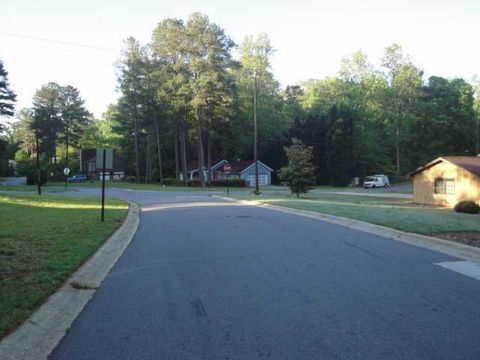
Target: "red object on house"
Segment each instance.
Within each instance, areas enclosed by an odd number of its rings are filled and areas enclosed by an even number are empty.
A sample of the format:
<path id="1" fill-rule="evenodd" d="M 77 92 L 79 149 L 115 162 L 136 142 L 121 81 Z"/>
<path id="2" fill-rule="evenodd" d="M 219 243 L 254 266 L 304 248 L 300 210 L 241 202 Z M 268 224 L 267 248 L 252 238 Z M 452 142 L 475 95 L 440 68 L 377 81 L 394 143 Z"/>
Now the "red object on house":
<path id="1" fill-rule="evenodd" d="M 225 164 L 223 168 L 224 172 L 226 175 L 230 175 L 232 171 L 232 169 L 231 165 L 227 163 L 228 164 Z"/>

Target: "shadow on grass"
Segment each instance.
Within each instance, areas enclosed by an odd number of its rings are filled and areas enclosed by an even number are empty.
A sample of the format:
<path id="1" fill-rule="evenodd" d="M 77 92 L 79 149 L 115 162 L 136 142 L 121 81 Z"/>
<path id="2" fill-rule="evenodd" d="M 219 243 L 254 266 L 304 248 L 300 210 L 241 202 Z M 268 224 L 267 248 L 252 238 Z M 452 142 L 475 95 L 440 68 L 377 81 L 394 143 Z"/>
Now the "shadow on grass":
<path id="1" fill-rule="evenodd" d="M 109 199 L 104 223 L 100 222 L 99 199 L 81 199 L 44 195 L 40 197 L 33 195 L 12 195 L 0 194 L 0 271 L 0 338 L 5 336 L 24 320 L 54 292 L 82 264 L 86 261 L 121 224 L 127 212 L 127 204 L 117 200 Z"/>

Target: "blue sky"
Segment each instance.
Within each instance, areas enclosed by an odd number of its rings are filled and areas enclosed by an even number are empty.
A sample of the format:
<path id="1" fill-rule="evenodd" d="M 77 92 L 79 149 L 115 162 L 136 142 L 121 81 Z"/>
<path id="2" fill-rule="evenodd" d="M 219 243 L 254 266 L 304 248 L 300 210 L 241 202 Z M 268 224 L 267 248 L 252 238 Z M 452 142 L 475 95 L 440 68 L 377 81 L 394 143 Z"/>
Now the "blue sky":
<path id="1" fill-rule="evenodd" d="M 266 32 L 277 50 L 273 60 L 273 72 L 282 85 L 293 84 L 309 79 L 336 75 L 340 59 L 358 49 L 365 50 L 372 62 L 378 63 L 385 46 L 395 42 L 400 43 L 427 76 L 463 77 L 468 80 L 480 72 L 480 48 L 478 41 L 480 30 L 480 0 L 405 0 L 401 1 L 359 0 L 313 1 L 257 0 L 231 1 L 155 0 L 44 0 L 40 1 L 14 0 L 0 0 L 0 58 L 4 61 L 12 88 L 18 93 L 18 107 L 29 106 L 35 90 L 50 80 L 78 87 L 90 110 L 99 116 L 118 95 L 115 91 L 116 82 L 113 64 L 126 37 L 133 36 L 146 43 L 159 20 L 168 17 L 187 18 L 190 13 L 197 11 L 207 14 L 238 43 L 246 36 Z M 95 46 L 114 50 L 96 50 L 18 37 L 13 34 Z"/>

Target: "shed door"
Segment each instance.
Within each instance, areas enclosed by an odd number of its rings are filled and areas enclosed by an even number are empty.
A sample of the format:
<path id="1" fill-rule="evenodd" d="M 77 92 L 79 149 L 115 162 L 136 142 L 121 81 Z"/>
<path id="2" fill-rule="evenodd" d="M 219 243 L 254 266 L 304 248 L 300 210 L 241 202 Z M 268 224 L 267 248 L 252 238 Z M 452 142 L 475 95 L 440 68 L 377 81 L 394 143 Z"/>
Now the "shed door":
<path id="1" fill-rule="evenodd" d="M 264 174 L 259 174 L 258 177 L 258 181 L 259 185 L 268 185 L 268 176 Z M 249 184 L 249 186 L 255 186 L 255 176 L 253 173 L 252 175 L 248 175 L 247 180 Z"/>

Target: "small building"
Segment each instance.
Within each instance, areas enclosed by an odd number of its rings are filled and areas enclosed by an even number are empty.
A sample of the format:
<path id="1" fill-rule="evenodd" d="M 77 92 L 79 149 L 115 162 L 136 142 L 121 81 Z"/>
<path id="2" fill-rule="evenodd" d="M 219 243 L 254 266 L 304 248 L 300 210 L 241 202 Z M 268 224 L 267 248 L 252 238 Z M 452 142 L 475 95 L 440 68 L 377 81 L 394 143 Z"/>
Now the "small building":
<path id="1" fill-rule="evenodd" d="M 232 178 L 239 178 L 245 180 L 249 186 L 255 186 L 255 162 L 252 160 L 248 161 L 242 161 L 231 163 L 232 169 L 232 174 L 229 176 Z M 271 185 L 271 181 L 273 169 L 272 169 L 259 160 L 258 163 L 258 179 L 259 185 L 263 186 L 267 185 Z"/>
<path id="2" fill-rule="evenodd" d="M 453 207 L 458 201 L 472 200 L 480 204 L 480 156 L 447 156 L 445 157 L 440 157 L 411 173 L 413 177 L 413 184 L 414 202 L 420 204 L 444 206 Z"/>
<path id="3" fill-rule="evenodd" d="M 209 181 L 223 180 L 227 178 L 227 176 L 223 170 L 223 166 L 228 163 L 230 163 L 232 170 L 229 179 L 244 179 L 249 186 L 255 186 L 255 168 L 253 160 L 247 161 L 230 162 L 226 160 L 222 160 L 218 161 L 213 161 L 210 172 L 206 168 L 204 173 Z M 271 185 L 271 175 L 273 171 L 272 169 L 260 161 L 258 161 L 259 185 Z M 199 171 L 197 162 L 191 162 L 188 167 L 187 176 L 187 180 L 195 180 L 199 179 Z M 183 174 L 180 172 L 180 180 L 183 180 Z"/>
<path id="4" fill-rule="evenodd" d="M 100 180 L 102 176 L 102 170 L 96 168 L 96 149 L 80 149 L 80 173 L 84 174 L 95 180 Z M 105 180 L 121 180 L 125 178 L 126 174 L 126 162 L 123 158 L 113 153 L 113 168 L 106 172 L 105 176 Z"/>
<path id="5" fill-rule="evenodd" d="M 205 170 L 205 174 L 209 182 L 210 181 L 216 181 L 223 172 L 223 166 L 229 161 L 225 160 L 214 160 L 211 165 L 210 174 L 206 168 Z M 198 162 L 193 161 L 188 164 L 187 178 L 189 181 L 193 180 L 197 180 L 200 178 L 199 173 L 199 169 Z M 181 181 L 183 181 L 183 173 L 180 172 L 179 176 Z"/>

